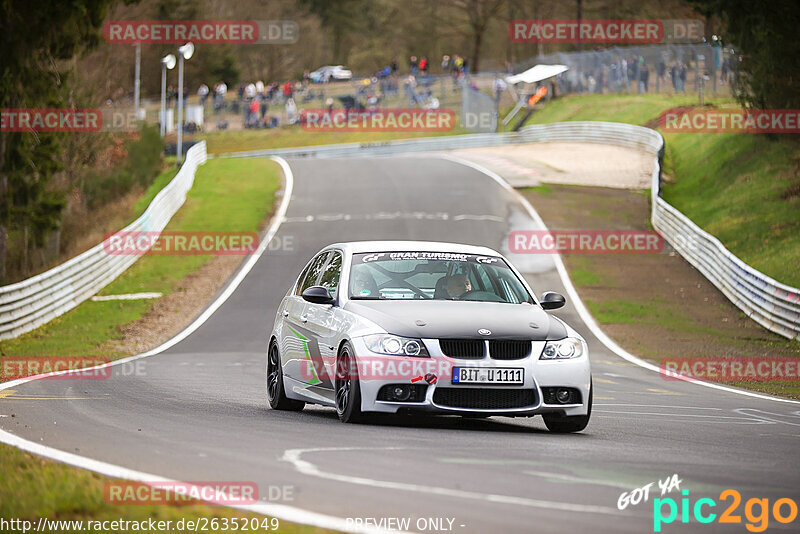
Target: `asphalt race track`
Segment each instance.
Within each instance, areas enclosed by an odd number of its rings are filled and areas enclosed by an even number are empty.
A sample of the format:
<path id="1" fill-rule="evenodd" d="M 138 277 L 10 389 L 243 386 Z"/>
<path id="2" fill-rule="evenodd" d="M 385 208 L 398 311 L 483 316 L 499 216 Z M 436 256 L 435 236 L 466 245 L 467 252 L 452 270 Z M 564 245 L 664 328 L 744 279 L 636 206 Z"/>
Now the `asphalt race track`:
<path id="1" fill-rule="evenodd" d="M 589 343 L 595 390 L 593 418 L 585 432 L 572 435 L 550 435 L 540 419 L 433 417 L 389 417 L 367 425 L 341 425 L 333 409 L 308 406 L 301 414 L 269 411 L 265 396 L 265 355 L 267 338 L 280 299 L 308 259 L 323 246 L 336 241 L 376 239 L 442 240 L 501 248 L 510 229 L 536 228 L 515 196 L 475 169 L 433 155 L 372 158 L 290 160 L 296 182 L 286 218 L 275 237 L 294 249 L 265 252 L 235 292 L 201 328 L 166 352 L 138 361 L 144 377 L 117 372 L 108 380 L 40 380 L 18 386 L 0 401 L 1 428 L 27 440 L 127 468 L 185 481 L 255 481 L 266 500 L 271 486 L 293 486 L 293 500 L 279 503 L 341 518 L 412 518 L 411 530 L 420 530 L 417 518 L 440 518 L 456 532 L 653 532 L 652 502 L 661 492 L 654 483 L 649 502 L 617 510 L 619 494 L 678 473 L 692 503 L 699 497 L 718 498 L 722 489 L 734 488 L 747 498 L 799 498 L 800 464 L 796 459 L 800 437 L 800 405 L 750 397 L 671 380 L 619 358 L 593 336 L 570 303 L 556 313 L 583 334 Z M 547 257 L 511 257 L 537 292 L 565 289 Z M 681 525 L 680 517 L 662 532 L 745 531 L 744 524 Z M 796 531 L 798 522 L 782 525 L 772 519 L 768 531 Z M 746 522 L 741 504 L 737 512 Z"/>

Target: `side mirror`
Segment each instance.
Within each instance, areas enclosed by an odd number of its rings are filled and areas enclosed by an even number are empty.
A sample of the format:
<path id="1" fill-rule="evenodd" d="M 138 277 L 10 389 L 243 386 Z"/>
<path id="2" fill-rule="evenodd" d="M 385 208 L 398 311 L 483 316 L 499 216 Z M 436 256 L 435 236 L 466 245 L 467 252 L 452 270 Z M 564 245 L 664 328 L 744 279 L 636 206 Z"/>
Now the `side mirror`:
<path id="1" fill-rule="evenodd" d="M 548 310 L 556 309 L 560 308 L 564 306 L 566 302 L 564 297 L 560 294 L 552 291 L 548 291 L 543 293 L 540 299 L 540 303 L 543 309 Z"/>
<path id="2" fill-rule="evenodd" d="M 311 286 L 304 290 L 301 295 L 303 299 L 309 302 L 319 304 L 332 304 L 336 301 L 330 296 L 328 289 L 322 286 Z"/>

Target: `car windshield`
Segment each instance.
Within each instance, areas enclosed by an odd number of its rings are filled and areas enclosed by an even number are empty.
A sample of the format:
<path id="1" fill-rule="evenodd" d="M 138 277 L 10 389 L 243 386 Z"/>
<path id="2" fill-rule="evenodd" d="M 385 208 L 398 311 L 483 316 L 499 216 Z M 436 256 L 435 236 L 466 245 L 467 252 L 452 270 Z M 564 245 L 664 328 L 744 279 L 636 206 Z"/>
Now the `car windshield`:
<path id="1" fill-rule="evenodd" d="M 533 299 L 517 276 L 502 258 L 469 254 L 430 252 L 386 252 L 353 255 L 349 284 L 349 298 L 371 300 L 383 299 L 390 300 L 419 299 L 456 300 L 513 303 L 534 303 Z"/>

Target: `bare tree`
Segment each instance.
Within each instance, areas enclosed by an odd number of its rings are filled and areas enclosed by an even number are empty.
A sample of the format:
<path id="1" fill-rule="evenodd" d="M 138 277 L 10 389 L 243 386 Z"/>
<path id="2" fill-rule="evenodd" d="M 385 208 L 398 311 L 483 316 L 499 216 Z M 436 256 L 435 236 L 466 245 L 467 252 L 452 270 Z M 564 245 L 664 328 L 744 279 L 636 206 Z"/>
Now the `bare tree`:
<path id="1" fill-rule="evenodd" d="M 444 4 L 457 10 L 466 15 L 469 31 L 469 35 L 472 41 L 472 51 L 470 59 L 471 66 L 470 70 L 478 73 L 481 50 L 484 36 L 490 22 L 502 12 L 507 6 L 507 0 L 447 0 Z"/>

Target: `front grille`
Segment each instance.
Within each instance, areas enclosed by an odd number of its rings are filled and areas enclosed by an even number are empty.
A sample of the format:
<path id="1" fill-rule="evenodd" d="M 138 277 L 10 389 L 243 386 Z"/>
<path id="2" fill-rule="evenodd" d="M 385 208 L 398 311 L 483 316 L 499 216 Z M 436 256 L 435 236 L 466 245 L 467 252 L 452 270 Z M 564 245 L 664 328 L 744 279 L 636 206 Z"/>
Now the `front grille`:
<path id="1" fill-rule="evenodd" d="M 510 409 L 531 406 L 536 404 L 536 389 L 497 389 L 475 388 L 436 388 L 433 397 L 434 404 L 453 408 L 476 409 Z"/>
<path id="2" fill-rule="evenodd" d="M 484 341 L 479 339 L 475 340 L 465 339 L 441 339 L 439 342 L 442 353 L 449 357 L 465 359 L 479 359 L 484 357 L 485 353 L 485 345 Z"/>
<path id="3" fill-rule="evenodd" d="M 489 340 L 489 352 L 492 359 L 509 360 L 521 359 L 527 357 L 531 352 L 532 343 L 528 340 Z"/>

